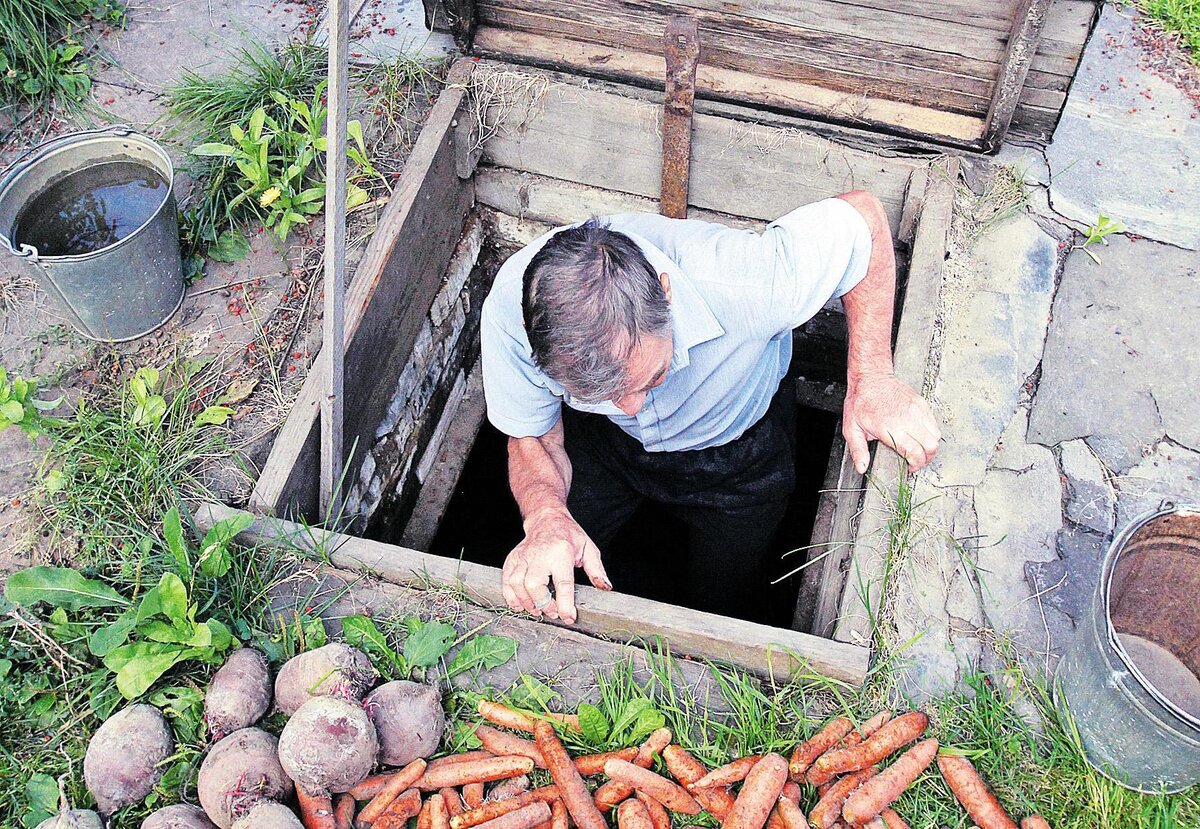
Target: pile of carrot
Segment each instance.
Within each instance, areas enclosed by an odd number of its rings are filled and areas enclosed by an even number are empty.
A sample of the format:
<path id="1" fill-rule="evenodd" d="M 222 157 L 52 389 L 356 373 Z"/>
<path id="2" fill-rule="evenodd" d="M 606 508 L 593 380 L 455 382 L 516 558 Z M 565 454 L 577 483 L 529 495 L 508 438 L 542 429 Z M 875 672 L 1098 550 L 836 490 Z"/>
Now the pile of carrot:
<path id="1" fill-rule="evenodd" d="M 477 710 L 484 722 L 475 728 L 483 749 L 426 761 L 419 759 L 401 769 L 367 778 L 325 809 L 303 809 L 307 829 L 402 829 L 414 816 L 422 829 L 609 829 L 605 813 L 615 814 L 619 829 L 672 829 L 671 813 L 691 817 L 706 811 L 722 822 L 722 829 L 909 829 L 890 805 L 934 762 L 979 829 L 1017 829 L 966 757 L 938 753 L 938 741 L 923 738 L 929 719 L 917 711 L 895 716 L 885 711 L 855 728 L 848 718 L 837 717 L 796 748 L 789 759 L 777 754 L 751 755 L 711 770 L 673 741 L 670 729 L 657 729 L 639 746 L 597 754 L 571 757 L 549 720 L 532 718 L 498 703 L 483 701 Z M 806 816 L 800 806 L 802 782 L 816 787 L 819 800 Z M 552 784 L 531 789 L 528 774 L 536 768 L 548 770 Z M 1022 822 L 1021 829 L 1050 829 L 1042 818 L 1033 815 Z M 561 726 L 578 729 L 578 720 L 569 715 L 553 715 Z M 607 777 L 593 792 L 584 778 Z M 885 768 L 878 764 L 903 748 L 903 752 Z M 652 770 L 660 757 L 669 777 Z M 354 819 L 356 803 L 367 801 Z"/>

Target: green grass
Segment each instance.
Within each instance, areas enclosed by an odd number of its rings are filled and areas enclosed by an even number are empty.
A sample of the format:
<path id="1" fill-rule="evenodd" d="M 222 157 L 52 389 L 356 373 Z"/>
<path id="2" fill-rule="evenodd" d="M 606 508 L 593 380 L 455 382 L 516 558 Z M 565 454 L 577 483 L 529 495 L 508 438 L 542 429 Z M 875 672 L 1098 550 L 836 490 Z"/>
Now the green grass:
<path id="1" fill-rule="evenodd" d="M 1200 0 L 1139 0 L 1138 5 L 1142 12 L 1155 20 L 1164 30 L 1179 34 L 1181 44 L 1188 52 L 1193 62 L 1200 66 Z"/>

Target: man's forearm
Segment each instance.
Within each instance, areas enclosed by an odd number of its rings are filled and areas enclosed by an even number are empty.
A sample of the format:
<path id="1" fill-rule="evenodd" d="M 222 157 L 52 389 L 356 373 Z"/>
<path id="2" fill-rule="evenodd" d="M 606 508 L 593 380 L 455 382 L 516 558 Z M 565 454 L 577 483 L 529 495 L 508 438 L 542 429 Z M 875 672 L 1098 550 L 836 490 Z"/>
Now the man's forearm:
<path id="1" fill-rule="evenodd" d="M 868 192 L 857 191 L 839 196 L 862 214 L 871 232 L 872 246 L 866 277 L 842 298 L 849 330 L 848 381 L 853 384 L 875 375 L 892 373 L 893 367 L 891 343 L 896 281 L 893 241 L 886 214 L 878 200 Z"/>
<path id="2" fill-rule="evenodd" d="M 571 465 L 563 444 L 563 429 L 561 420 L 547 434 L 540 437 L 509 438 L 509 480 L 511 489 L 525 521 L 548 511 L 565 510 L 571 479 Z"/>

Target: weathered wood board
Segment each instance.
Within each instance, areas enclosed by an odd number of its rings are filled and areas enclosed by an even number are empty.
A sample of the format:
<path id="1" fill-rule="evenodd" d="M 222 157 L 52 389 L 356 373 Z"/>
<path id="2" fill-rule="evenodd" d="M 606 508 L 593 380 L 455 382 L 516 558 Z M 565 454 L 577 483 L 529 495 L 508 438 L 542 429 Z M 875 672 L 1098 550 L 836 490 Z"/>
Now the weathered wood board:
<path id="1" fill-rule="evenodd" d="M 797 671 L 810 671 L 857 686 L 866 680 L 869 652 L 867 648 L 782 629 L 774 628 L 622 594 L 597 590 L 588 586 L 576 586 L 577 621 L 570 629 L 618 641 L 664 639 L 677 654 L 727 663 L 763 676 L 787 678 Z M 397 585 L 422 587 L 432 584 L 454 587 L 485 608 L 504 608 L 499 569 L 462 561 L 458 561 L 396 546 L 326 531 L 279 519 L 260 518 L 238 539 L 250 545 L 277 543 L 306 552 L 321 554 L 336 567 L 378 577 Z M 221 504 L 202 504 L 196 511 L 196 524 L 204 529 L 238 511 Z"/>

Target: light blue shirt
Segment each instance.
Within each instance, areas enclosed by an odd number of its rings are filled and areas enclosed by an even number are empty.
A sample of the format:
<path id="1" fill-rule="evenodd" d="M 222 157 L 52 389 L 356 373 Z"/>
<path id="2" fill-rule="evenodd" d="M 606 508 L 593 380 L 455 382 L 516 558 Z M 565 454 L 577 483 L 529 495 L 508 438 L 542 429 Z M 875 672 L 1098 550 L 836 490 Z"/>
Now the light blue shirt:
<path id="1" fill-rule="evenodd" d="M 669 274 L 674 356 L 663 384 L 649 392 L 642 410 L 635 416 L 624 415 L 613 403 L 582 404 L 535 366 L 523 323 L 522 283 L 526 265 L 558 228 L 531 243 L 503 263 L 483 307 L 481 332 L 483 373 L 488 419 L 502 432 L 513 437 L 541 436 L 558 422 L 563 402 L 576 410 L 604 414 L 649 451 L 679 451 L 705 448 L 733 441 L 763 416 L 789 365 L 792 352 L 792 330 L 810 319 L 828 300 L 848 292 L 866 275 L 872 241 L 865 219 L 846 200 L 830 199 L 801 207 L 772 222 L 761 234 L 704 221 L 671 219 L 652 214 L 618 214 L 603 218 L 609 228 L 633 238 L 657 272 Z"/>

